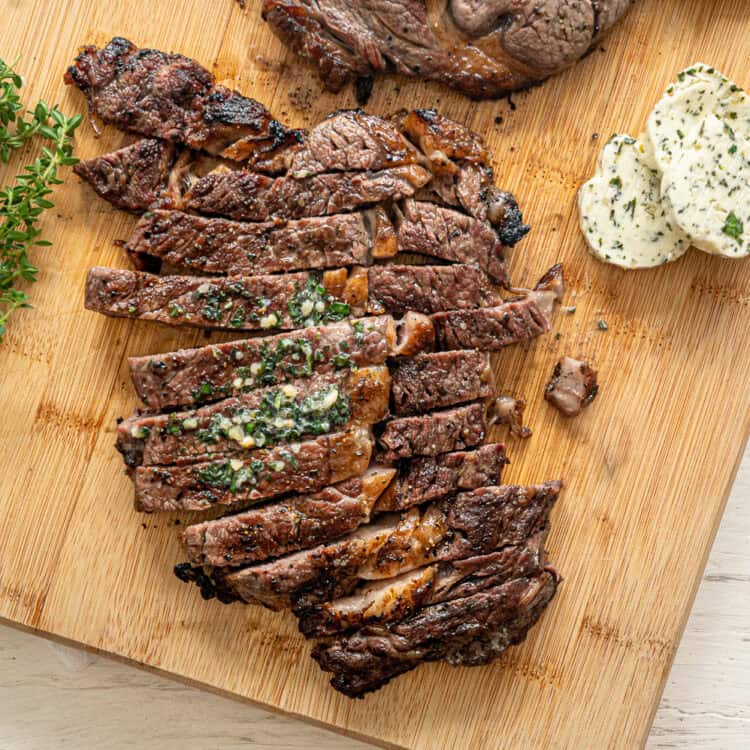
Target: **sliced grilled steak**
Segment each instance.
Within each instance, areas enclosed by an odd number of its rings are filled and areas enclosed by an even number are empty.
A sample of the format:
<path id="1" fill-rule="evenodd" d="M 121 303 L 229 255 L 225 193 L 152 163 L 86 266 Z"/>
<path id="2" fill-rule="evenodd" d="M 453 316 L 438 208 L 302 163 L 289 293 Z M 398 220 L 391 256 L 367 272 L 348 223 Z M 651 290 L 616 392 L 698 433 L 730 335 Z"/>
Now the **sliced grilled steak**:
<path id="1" fill-rule="evenodd" d="M 372 451 L 372 438 L 368 429 L 359 428 L 346 433 L 337 433 L 290 445 L 253 451 L 240 456 L 183 466 L 137 467 L 134 472 L 135 500 L 136 509 L 145 512 L 187 510 L 201 510 L 220 505 L 237 506 L 287 493 L 317 492 L 327 486 L 364 473 L 368 466 Z"/>
<path id="2" fill-rule="evenodd" d="M 385 451 L 384 456 L 385 460 L 390 461 L 417 456 L 431 456 L 472 447 L 481 443 L 485 435 L 484 405 L 480 402 L 429 414 L 390 420 L 379 438 L 379 443 Z"/>
<path id="3" fill-rule="evenodd" d="M 431 179 L 431 174 L 423 167 L 414 164 L 368 172 L 331 172 L 298 179 L 289 176 L 273 177 L 247 170 L 217 170 L 197 180 L 183 197 L 185 207 L 190 210 L 241 220 L 260 221 L 292 219 L 328 215 L 357 210 L 377 203 L 411 196 Z"/>
<path id="4" fill-rule="evenodd" d="M 459 264 L 443 266 L 412 265 L 408 266 L 387 264 L 374 266 L 368 270 L 369 303 L 372 311 L 378 310 L 399 316 L 410 310 L 426 314 L 431 314 L 442 310 L 467 309 L 498 304 L 500 300 L 498 294 L 490 284 L 487 275 L 477 267 Z"/>
<path id="5" fill-rule="evenodd" d="M 392 400 L 394 413 L 398 416 L 408 416 L 462 403 L 487 398 L 496 394 L 488 353 L 475 350 L 460 350 L 417 355 L 411 358 L 398 359 L 392 365 Z"/>
<path id="6" fill-rule="evenodd" d="M 544 542 L 549 530 L 545 529 L 518 545 L 506 547 L 496 552 L 454 561 L 437 563 L 403 574 L 395 578 L 359 586 L 351 595 L 319 604 L 298 612 L 300 630 L 306 637 L 325 637 L 339 634 L 372 625 L 381 625 L 406 618 L 422 607 L 466 597 L 497 586 L 510 579 L 538 574 L 544 567 Z"/>
<path id="7" fill-rule="evenodd" d="M 587 406 L 594 400 L 598 393 L 597 374 L 588 364 L 569 357 L 563 357 L 556 366 L 552 378 L 545 388 L 545 399 L 554 405 L 560 412 L 569 417 L 577 416 Z"/>
<path id="8" fill-rule="evenodd" d="M 122 422 L 118 428 L 117 448 L 123 454 L 126 465 L 179 465 L 211 460 L 219 456 L 234 456 L 250 449 L 291 442 L 359 425 L 373 424 L 388 416 L 390 376 L 386 366 L 376 366 L 321 374 L 280 386 L 258 389 L 190 411 L 157 415 L 134 416 Z"/>
<path id="9" fill-rule="evenodd" d="M 498 283 L 505 284 L 509 279 L 504 252 L 504 247 L 494 229 L 487 223 L 450 208 L 426 201 L 406 200 L 403 204 L 403 216 L 399 223 L 397 231 L 399 249 L 404 252 L 411 252 L 436 257 L 444 260 L 476 265 Z"/>
<path id="10" fill-rule="evenodd" d="M 340 214 L 328 217 L 314 217 L 280 224 L 236 222 L 227 219 L 202 217 L 177 211 L 152 211 L 143 216 L 125 248 L 142 265 L 154 260 L 191 271 L 212 274 L 252 274 L 311 269 L 322 269 L 350 265 L 369 265 L 374 258 L 391 257 L 398 251 L 393 229 L 384 210 L 377 208 L 354 214 Z"/>
<path id="11" fill-rule="evenodd" d="M 78 162 L 74 167 L 74 171 L 78 176 L 87 181 L 98 195 L 118 208 L 137 213 L 162 203 L 171 204 L 173 197 L 168 189 L 169 179 L 175 159 L 175 148 L 167 142 L 154 139 L 143 139 L 131 145 L 107 154 Z"/>
<path id="12" fill-rule="evenodd" d="M 376 74 L 394 72 L 440 82 L 453 87 L 474 98 L 497 98 L 517 89 L 524 88 L 566 68 L 583 56 L 628 9 L 631 0 L 547 0 L 543 2 L 457 0 L 436 4 L 420 0 L 406 0 L 396 3 L 373 0 L 351 3 L 340 0 L 264 0 L 261 12 L 275 33 L 296 53 L 312 61 L 327 88 L 338 92 L 347 82 L 369 78 Z"/>
<path id="13" fill-rule="evenodd" d="M 432 457 L 419 457 L 399 462 L 397 478 L 380 498 L 376 506 L 376 512 L 399 511 L 434 500 L 453 495 L 462 490 L 470 490 L 486 486 L 492 486 L 500 483 L 503 469 L 508 462 L 503 444 L 484 444 L 473 451 L 459 451 Z"/>
<path id="14" fill-rule="evenodd" d="M 83 49 L 65 75 L 65 84 L 77 86 L 86 96 L 91 113 L 123 130 L 159 138 L 217 155 L 242 138 L 244 146 L 242 156 L 244 161 L 251 156 L 268 158 L 269 153 L 299 140 L 302 136 L 298 131 L 290 131 L 277 122 L 261 104 L 215 83 L 214 76 L 192 59 L 151 49 L 139 49 L 128 40 L 116 36 L 104 49 L 88 46 Z M 225 154 L 231 158 L 236 151 Z"/>
<path id="15" fill-rule="evenodd" d="M 323 543 L 341 536 L 368 522 L 374 503 L 393 478 L 396 470 L 373 467 L 366 474 L 327 488 L 313 495 L 295 496 L 237 514 L 188 526 L 181 537 L 189 562 L 193 565 L 227 566 L 253 563 Z"/>
<path id="16" fill-rule="evenodd" d="M 289 330 L 328 323 L 363 314 L 367 308 L 367 276 L 363 271 L 349 275 L 346 269 L 318 273 L 300 272 L 282 275 L 238 276 L 219 277 L 161 276 L 135 271 L 96 267 L 88 270 L 85 308 L 107 315 L 153 321 L 171 325 L 186 325 L 227 330 Z"/>
<path id="17" fill-rule="evenodd" d="M 388 315 L 352 321 L 347 321 L 264 338 L 248 339 L 185 350 L 130 359 L 130 370 L 137 394 L 150 409 L 158 411 L 182 405 L 188 406 L 239 394 L 255 387 L 273 385 L 317 373 L 345 370 L 353 366 L 382 365 L 390 355 L 398 354 L 411 346 L 417 349 L 428 347 L 432 332 L 428 319 L 411 317 L 400 326 Z"/>
<path id="18" fill-rule="evenodd" d="M 489 663 L 511 646 L 523 641 L 555 594 L 559 580 L 554 571 L 544 571 L 535 575 L 512 579 L 492 588 L 463 598 L 428 606 L 409 617 L 388 627 L 365 628 L 352 635 L 317 644 L 312 654 L 323 670 L 335 674 L 330 683 L 335 689 L 350 697 L 360 697 L 383 686 L 394 677 L 415 668 L 422 662 L 444 660 L 454 665 L 477 666 Z"/>
<path id="19" fill-rule="evenodd" d="M 320 602 L 339 598 L 352 592 L 362 580 L 379 580 L 394 577 L 428 564 L 486 554 L 502 547 L 520 543 L 545 528 L 550 511 L 562 487 L 561 482 L 550 482 L 542 485 L 527 487 L 510 486 L 485 488 L 472 492 L 459 494 L 453 501 L 443 501 L 429 506 L 423 511 L 413 508 L 401 515 L 385 515 L 340 540 L 261 564 L 229 572 L 213 571 L 210 577 L 201 571 L 189 571 L 181 567 L 177 572 L 183 580 L 196 580 L 206 598 L 216 594 L 224 602 L 236 599 L 277 609 L 295 607 L 301 610 Z"/>

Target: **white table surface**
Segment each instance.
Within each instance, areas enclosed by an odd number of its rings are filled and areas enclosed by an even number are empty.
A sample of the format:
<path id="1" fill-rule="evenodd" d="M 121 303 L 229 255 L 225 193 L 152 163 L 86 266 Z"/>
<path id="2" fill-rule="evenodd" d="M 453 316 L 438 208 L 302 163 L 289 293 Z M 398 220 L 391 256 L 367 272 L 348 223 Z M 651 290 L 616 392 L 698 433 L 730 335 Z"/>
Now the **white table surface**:
<path id="1" fill-rule="evenodd" d="M 273 715 L 242 702 L 203 691 L 114 660 L 51 643 L 39 637 L 0 624 L 0 750 L 54 750 L 58 748 L 118 750 L 128 748 L 170 750 L 292 749 L 365 750 L 368 746 L 292 719 Z M 647 745 L 650 750 L 682 747 L 691 750 L 744 750 L 750 746 L 750 455 L 746 453 Z"/>

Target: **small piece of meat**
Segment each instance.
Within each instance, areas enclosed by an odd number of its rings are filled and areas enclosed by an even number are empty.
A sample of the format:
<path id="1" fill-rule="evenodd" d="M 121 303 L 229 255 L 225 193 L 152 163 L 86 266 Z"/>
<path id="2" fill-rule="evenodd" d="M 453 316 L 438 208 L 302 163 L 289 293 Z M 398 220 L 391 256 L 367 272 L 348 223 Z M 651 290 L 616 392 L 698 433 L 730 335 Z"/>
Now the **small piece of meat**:
<path id="1" fill-rule="evenodd" d="M 263 0 L 262 14 L 277 36 L 297 54 L 313 62 L 326 88 L 338 92 L 345 84 L 383 73 L 395 73 L 441 82 L 475 98 L 497 98 L 536 83 L 568 67 L 583 56 L 628 9 L 632 0 L 543 0 L 539 2 L 512 0 L 452 0 L 440 3 L 412 0 L 395 3 L 376 0 L 347 3 L 340 0 Z"/>
<path id="2" fill-rule="evenodd" d="M 557 574 L 546 570 L 534 575 L 512 579 L 494 587 L 463 598 L 424 607 L 411 616 L 386 627 L 366 627 L 352 635 L 321 642 L 313 650 L 312 655 L 324 671 L 332 672 L 331 686 L 349 697 L 356 698 L 380 688 L 396 676 L 411 670 L 423 662 L 443 660 L 455 665 L 476 666 L 489 663 L 511 646 L 523 641 L 555 594 L 558 583 Z"/>
<path id="3" fill-rule="evenodd" d="M 505 425 L 509 427 L 510 434 L 521 439 L 526 439 L 532 436 L 532 430 L 523 425 L 523 416 L 526 406 L 526 401 L 522 399 L 518 399 L 508 396 L 500 396 L 494 400 L 491 407 L 490 424 Z"/>
<path id="4" fill-rule="evenodd" d="M 129 359 L 131 376 L 137 393 L 145 405 L 156 412 L 183 405 L 189 406 L 237 395 L 257 387 L 274 385 L 319 373 L 349 369 L 353 366 L 383 365 L 388 356 L 396 354 L 415 335 L 415 347 L 426 342 L 426 333 L 415 325 L 400 334 L 401 344 L 396 323 L 390 316 L 378 316 L 308 328 L 299 331 L 267 337 L 241 340 L 184 350 Z M 423 326 L 428 328 L 431 321 L 427 319 Z"/>
<path id="5" fill-rule="evenodd" d="M 102 49 L 92 46 L 84 47 L 65 75 L 65 84 L 77 86 L 86 96 L 90 113 L 123 130 L 186 145 L 190 148 L 218 155 L 238 140 L 244 141 L 243 159 L 262 156 L 268 158 L 269 153 L 302 139 L 303 133 L 286 129 L 258 102 L 217 84 L 212 74 L 193 60 L 178 54 L 171 54 L 152 49 L 140 49 L 124 38 L 116 37 Z"/>
<path id="6" fill-rule="evenodd" d="M 455 561 L 436 563 L 385 581 L 363 584 L 348 596 L 318 604 L 298 612 L 300 630 L 307 638 L 319 638 L 337 635 L 367 626 L 379 626 L 409 617 L 422 607 L 463 598 L 495 587 L 510 579 L 538 574 L 544 569 L 544 542 L 548 532 L 546 528 L 521 544 L 504 548 L 498 551 Z"/>
<path id="7" fill-rule="evenodd" d="M 298 443 L 274 448 L 256 450 L 237 457 L 216 459 L 212 461 L 184 466 L 140 466 L 134 470 L 135 508 L 143 512 L 190 510 L 203 510 L 218 506 L 237 506 L 288 493 L 318 492 L 325 487 L 365 473 L 370 461 L 373 442 L 369 429 L 359 428 L 346 433 L 337 433 Z"/>
<path id="8" fill-rule="evenodd" d="M 429 317 L 413 311 L 408 311 L 401 320 L 396 323 L 396 340 L 389 354 L 394 357 L 410 357 L 425 352 L 433 351 L 435 347 L 435 332 L 433 323 Z"/>
<path id="9" fill-rule="evenodd" d="M 214 329 L 257 331 L 272 329 L 284 331 L 340 320 L 350 316 L 362 315 L 367 307 L 367 292 L 366 277 L 350 276 L 346 269 L 318 273 L 300 272 L 282 275 L 238 276 L 219 277 L 159 276 L 137 271 L 95 267 L 87 273 L 85 308 L 107 315 L 152 321 L 174 326 L 185 325 Z"/>
<path id="10" fill-rule="evenodd" d="M 246 170 L 217 170 L 197 180 L 183 197 L 186 209 L 240 220 L 259 221 L 294 219 L 335 214 L 352 211 L 388 200 L 398 200 L 411 196 L 431 179 L 430 173 L 423 167 L 413 164 L 370 172 L 331 172 L 298 179 L 288 176 L 272 177 Z"/>
<path id="11" fill-rule="evenodd" d="M 282 223 L 260 223 L 238 222 L 220 218 L 208 218 L 177 211 L 151 211 L 141 218 L 125 248 L 128 253 L 142 264 L 152 259 L 189 271 L 211 274 L 255 274 L 331 268 L 350 265 L 370 265 L 373 258 L 394 256 L 397 250 L 393 229 L 383 211 L 378 209 L 359 213 L 310 218 Z"/>
<path id="12" fill-rule="evenodd" d="M 143 139 L 131 145 L 107 154 L 78 162 L 73 169 L 78 176 L 87 181 L 99 196 L 117 207 L 132 212 L 139 213 L 161 203 L 169 204 L 170 200 L 168 188 L 169 178 L 175 159 L 175 147 L 164 141 L 153 139 Z"/>
<path id="13" fill-rule="evenodd" d="M 550 482 L 528 487 L 513 486 L 491 487 L 458 495 L 454 500 L 435 503 L 422 510 L 414 507 L 402 514 L 384 515 L 339 540 L 260 564 L 231 571 L 189 571 L 182 567 L 175 571 L 182 580 L 196 581 L 205 597 L 217 596 L 223 602 L 238 600 L 275 609 L 296 608 L 301 611 L 315 604 L 348 595 L 363 581 L 387 579 L 436 562 L 455 560 L 488 553 L 509 545 L 517 545 L 546 528 L 551 509 L 562 488 L 562 482 Z"/>
<path id="14" fill-rule="evenodd" d="M 480 487 L 500 484 L 503 469 L 509 462 L 502 444 L 495 443 L 483 445 L 474 450 L 453 452 L 431 457 L 419 457 L 399 462 L 397 478 L 380 498 L 376 506 L 376 512 L 400 511 L 425 503 L 453 495 L 463 490 L 472 490 Z"/>
<path id="15" fill-rule="evenodd" d="M 481 443 L 485 435 L 484 405 L 480 402 L 423 415 L 394 419 L 387 422 L 378 442 L 385 451 L 384 456 L 385 460 L 390 461 L 417 456 L 433 456 L 476 446 Z"/>
<path id="16" fill-rule="evenodd" d="M 368 521 L 375 502 L 394 477 L 396 470 L 373 467 L 366 474 L 327 488 L 313 495 L 295 496 L 233 515 L 188 526 L 180 537 L 191 565 L 232 566 L 257 562 L 323 543 L 350 532 Z"/>
<path id="17" fill-rule="evenodd" d="M 558 409 L 564 415 L 570 417 L 576 416 L 595 399 L 598 393 L 597 372 L 591 368 L 588 364 L 566 356 L 557 363 L 550 381 L 545 388 L 545 399 Z"/>
<path id="18" fill-rule="evenodd" d="M 459 350 L 418 355 L 414 357 L 395 360 L 391 366 L 393 411 L 396 416 L 408 416 L 462 403 L 487 398 L 496 394 L 488 353 L 475 350 Z"/>
<path id="19" fill-rule="evenodd" d="M 368 270 L 368 279 L 370 310 L 384 312 L 399 316 L 410 310 L 430 315 L 443 310 L 468 309 L 498 304 L 500 299 L 484 271 L 474 266 L 459 264 L 441 266 L 384 264 L 374 266 Z"/>
<path id="20" fill-rule="evenodd" d="M 116 448 L 121 452 L 128 467 L 143 465 L 179 465 L 208 461 L 218 457 L 234 456 L 250 449 L 291 442 L 362 425 L 371 425 L 388 417 L 391 378 L 387 366 L 373 366 L 314 375 L 284 385 L 258 389 L 190 411 L 153 415 L 134 415 L 118 424 Z"/>
<path id="21" fill-rule="evenodd" d="M 449 261 L 476 265 L 498 283 L 506 284 L 509 278 L 503 244 L 492 226 L 456 210 L 425 201 L 407 200 L 402 203 L 402 217 L 397 226 L 399 250 L 426 255 Z"/>

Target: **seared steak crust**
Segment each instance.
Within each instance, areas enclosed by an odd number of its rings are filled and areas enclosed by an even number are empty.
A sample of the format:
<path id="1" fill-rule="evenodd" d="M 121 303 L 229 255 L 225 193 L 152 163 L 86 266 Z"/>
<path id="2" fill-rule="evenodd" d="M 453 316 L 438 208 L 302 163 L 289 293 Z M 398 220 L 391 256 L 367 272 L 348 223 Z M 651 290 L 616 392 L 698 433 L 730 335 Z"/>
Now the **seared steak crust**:
<path id="1" fill-rule="evenodd" d="M 492 396 L 495 390 L 488 353 L 475 350 L 460 350 L 418 355 L 412 358 L 397 359 L 391 366 L 393 411 L 398 416 L 408 416 Z"/>

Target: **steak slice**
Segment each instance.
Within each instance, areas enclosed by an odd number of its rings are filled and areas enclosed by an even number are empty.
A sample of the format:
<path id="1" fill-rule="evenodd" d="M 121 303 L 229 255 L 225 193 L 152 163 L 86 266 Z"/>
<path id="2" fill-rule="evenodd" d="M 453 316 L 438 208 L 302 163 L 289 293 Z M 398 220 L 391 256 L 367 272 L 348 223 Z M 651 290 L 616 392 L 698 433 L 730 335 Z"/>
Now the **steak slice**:
<path id="1" fill-rule="evenodd" d="M 337 635 L 371 625 L 381 625 L 408 617 L 422 607 L 466 597 L 499 585 L 510 579 L 538 574 L 544 567 L 544 543 L 548 532 L 546 528 L 519 545 L 505 547 L 495 552 L 453 561 L 436 563 L 401 575 L 391 579 L 361 585 L 351 595 L 328 602 L 320 603 L 298 612 L 300 631 L 307 637 L 325 637 Z"/>
<path id="2" fill-rule="evenodd" d="M 473 451 L 459 451 L 436 456 L 419 457 L 399 462 L 397 478 L 377 502 L 376 512 L 398 511 L 455 494 L 459 491 L 500 484 L 503 469 L 509 462 L 502 444 L 484 444 Z"/>
<path id="3" fill-rule="evenodd" d="M 506 284 L 509 278 L 503 245 L 491 225 L 453 209 L 430 202 L 409 199 L 402 203 L 402 217 L 398 223 L 397 234 L 399 249 L 404 252 L 410 252 L 434 257 L 449 261 L 476 265 L 498 283 Z"/>
<path id="4" fill-rule="evenodd" d="M 558 409 L 564 415 L 570 417 L 576 416 L 597 397 L 599 389 L 597 381 L 597 373 L 586 363 L 567 356 L 559 360 L 553 372 L 552 378 L 545 388 L 545 399 Z"/>
<path id="5" fill-rule="evenodd" d="M 297 179 L 290 176 L 273 177 L 247 170 L 216 170 L 197 180 L 183 196 L 184 205 L 188 210 L 240 220 L 259 221 L 294 219 L 335 214 L 357 210 L 377 203 L 411 196 L 431 179 L 431 174 L 423 166 L 410 165 L 366 172 L 330 172 Z"/>
<path id="6" fill-rule="evenodd" d="M 73 168 L 77 175 L 88 182 L 98 195 L 118 208 L 137 213 L 162 203 L 170 204 L 172 199 L 168 189 L 169 179 L 175 159 L 175 150 L 172 145 L 164 141 L 153 139 L 142 139 L 129 146 L 107 154 L 78 162 Z"/>
<path id="7" fill-rule="evenodd" d="M 326 542 L 352 531 L 369 520 L 373 505 L 395 475 L 395 469 L 373 467 L 361 477 L 355 477 L 311 495 L 295 496 L 229 516 L 188 526 L 182 534 L 181 539 L 189 561 L 193 565 L 227 566 L 253 563 Z"/>
<path id="8" fill-rule="evenodd" d="M 176 571 L 181 579 L 196 581 L 205 597 L 217 596 L 223 602 L 239 600 L 276 609 L 297 607 L 301 610 L 320 602 L 336 599 L 351 593 L 362 581 L 387 579 L 436 562 L 455 560 L 488 553 L 509 545 L 519 544 L 545 528 L 550 511 L 562 488 L 562 482 L 549 483 L 528 487 L 509 486 L 484 488 L 473 492 L 459 494 L 454 500 L 437 502 L 423 510 L 413 508 L 401 515 L 391 514 L 385 515 L 339 540 L 261 564 L 232 571 L 215 570 L 207 573 L 182 567 Z"/>
<path id="9" fill-rule="evenodd" d="M 217 329 L 258 331 L 271 329 L 289 330 L 339 321 L 351 315 L 362 315 L 367 307 L 367 278 L 364 272 L 349 274 L 346 269 L 318 273 L 303 272 L 281 275 L 239 276 L 218 277 L 158 276 L 142 272 L 98 267 L 90 268 L 87 276 L 85 305 L 87 309 L 112 316 L 152 321 L 174 326 L 186 325 Z"/>
<path id="10" fill-rule="evenodd" d="M 496 98 L 539 82 L 571 65 L 588 52 L 599 39 L 628 9 L 631 0 L 548 0 L 544 3 L 500 1 L 456 0 L 435 4 L 422 0 L 405 0 L 397 3 L 375 0 L 348 3 L 341 0 L 263 0 L 262 13 L 276 35 L 296 53 L 312 61 L 326 87 L 338 92 L 347 82 L 371 77 L 376 74 L 393 72 L 444 83 L 474 98 Z"/>
<path id="11" fill-rule="evenodd" d="M 458 309 L 472 309 L 478 307 L 498 304 L 501 300 L 483 270 L 473 266 L 460 264 L 441 266 L 387 264 L 374 266 L 367 271 L 370 311 L 380 311 L 399 316 L 410 310 L 426 314 L 432 314 L 439 311 Z"/>
<path id="12" fill-rule="evenodd" d="M 432 332 L 430 320 L 411 316 L 398 326 L 391 316 L 380 316 L 308 328 L 295 332 L 267 337 L 241 340 L 169 353 L 129 358 L 130 371 L 137 394 L 150 409 L 158 411 L 184 405 L 190 406 L 239 394 L 257 387 L 277 384 L 319 373 L 346 370 L 354 367 L 384 364 L 388 356 L 429 348 Z"/>
<path id="13" fill-rule="evenodd" d="M 395 677 L 416 667 L 422 662 L 444 660 L 454 665 L 477 666 L 489 663 L 511 646 L 523 641 L 555 594 L 559 580 L 554 572 L 545 570 L 535 575 L 514 578 L 487 590 L 462 598 L 427 606 L 401 621 L 386 627 L 365 628 L 355 634 L 319 643 L 311 654 L 324 671 L 332 672 L 331 686 L 351 698 L 359 697 L 378 689 Z"/>
<path id="14" fill-rule="evenodd" d="M 475 350 L 459 350 L 455 351 L 421 354 L 411 358 L 398 359 L 391 365 L 393 410 L 396 416 L 408 416 L 462 403 L 487 398 L 496 394 L 488 353 Z"/>
<path id="15" fill-rule="evenodd" d="M 372 449 L 372 439 L 369 429 L 360 428 L 347 432 L 322 436 L 300 443 L 252 451 L 241 456 L 225 458 L 184 466 L 139 466 L 134 471 L 135 505 L 137 510 L 144 512 L 189 510 L 204 510 L 218 505 L 239 506 L 286 493 L 318 492 L 327 486 L 364 473 L 369 465 Z"/>
<path id="16" fill-rule="evenodd" d="M 268 158 L 269 153 L 301 139 L 303 134 L 285 128 L 258 102 L 217 84 L 212 74 L 192 59 L 151 49 L 139 49 L 125 38 L 115 37 L 102 49 L 92 45 L 84 47 L 65 75 L 65 84 L 77 86 L 86 96 L 91 113 L 123 130 L 159 138 L 218 155 L 238 140 L 243 139 L 243 161 L 251 156 Z M 225 154 L 230 159 L 236 151 Z"/>
<path id="17" fill-rule="evenodd" d="M 353 214 L 339 214 L 328 217 L 315 217 L 282 223 L 252 223 L 197 216 L 178 211 L 155 210 L 143 215 L 125 249 L 141 265 L 166 263 L 177 268 L 208 274 L 251 274 L 326 268 L 351 265 L 369 265 L 374 258 L 392 257 L 397 251 L 394 231 L 383 209 L 378 208 Z"/>
<path id="18" fill-rule="evenodd" d="M 390 376 L 386 366 L 374 366 L 344 371 L 324 373 L 284 385 L 255 390 L 187 412 L 129 417 L 118 425 L 117 449 L 123 454 L 127 466 L 150 465 L 179 465 L 211 460 L 218 456 L 232 456 L 248 450 L 313 437 L 353 426 L 372 424 L 388 416 Z"/>
<path id="19" fill-rule="evenodd" d="M 389 420 L 379 438 L 379 444 L 385 450 L 384 459 L 390 461 L 417 456 L 431 456 L 472 447 L 481 443 L 485 435 L 484 405 L 480 402 L 434 413 Z"/>

